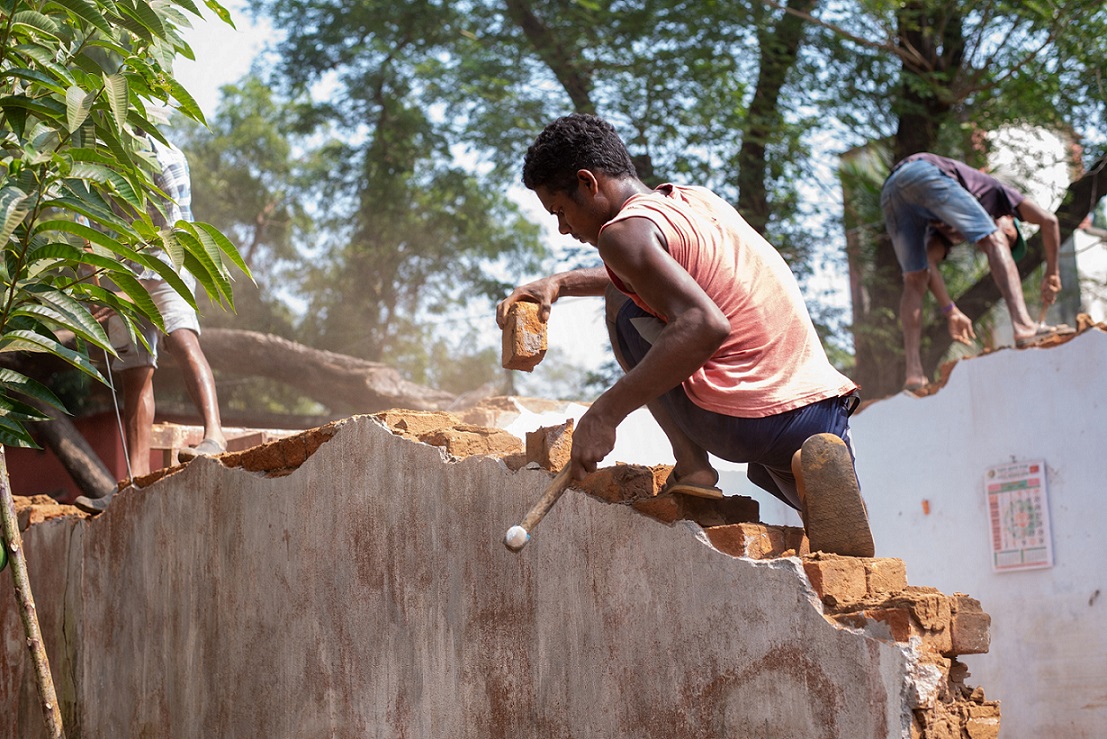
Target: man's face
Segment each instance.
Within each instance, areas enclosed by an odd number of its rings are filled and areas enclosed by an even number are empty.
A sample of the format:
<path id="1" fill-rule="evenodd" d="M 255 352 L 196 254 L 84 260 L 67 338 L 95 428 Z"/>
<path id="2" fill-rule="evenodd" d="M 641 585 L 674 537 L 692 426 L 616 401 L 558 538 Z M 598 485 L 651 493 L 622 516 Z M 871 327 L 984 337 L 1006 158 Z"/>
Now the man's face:
<path id="1" fill-rule="evenodd" d="M 582 242 L 597 246 L 600 229 L 611 217 L 603 207 L 594 180 L 578 182 L 578 186 L 572 193 L 562 190 L 553 190 L 543 186 L 535 187 L 535 193 L 546 210 L 557 218 L 559 232 L 573 237 Z"/>

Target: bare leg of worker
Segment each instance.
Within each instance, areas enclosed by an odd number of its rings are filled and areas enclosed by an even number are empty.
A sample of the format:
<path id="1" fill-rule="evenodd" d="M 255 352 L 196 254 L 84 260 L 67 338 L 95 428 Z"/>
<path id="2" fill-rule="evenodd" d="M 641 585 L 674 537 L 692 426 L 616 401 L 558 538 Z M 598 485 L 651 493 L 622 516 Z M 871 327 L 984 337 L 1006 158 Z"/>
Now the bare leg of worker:
<path id="1" fill-rule="evenodd" d="M 903 331 L 905 366 L 905 387 L 914 387 L 926 384 L 927 378 L 922 367 L 920 349 L 922 325 L 922 307 L 929 280 L 928 269 L 904 273 L 903 278 L 904 286 L 901 298 L 900 313 Z"/>
<path id="2" fill-rule="evenodd" d="M 150 473 L 150 459 L 153 421 L 155 413 L 155 404 L 153 388 L 154 367 L 143 366 L 123 370 L 120 374 L 123 383 L 124 395 L 124 425 L 131 473 L 134 478 L 141 477 Z"/>
<path id="3" fill-rule="evenodd" d="M 205 439 L 210 439 L 225 447 L 226 441 L 222 428 L 214 377 L 208 361 L 202 351 L 197 334 L 190 329 L 179 329 L 166 336 L 166 344 L 184 373 L 187 389 L 191 398 L 203 420 Z"/>
<path id="4" fill-rule="evenodd" d="M 684 434 L 658 398 L 647 404 L 647 408 L 670 441 L 676 463 L 672 473 L 683 483 L 713 487 L 718 481 L 718 473 L 711 465 L 707 452 Z M 617 361 L 625 372 L 628 368 L 628 363 L 622 355 L 616 333 L 616 321 L 619 310 L 628 298 L 609 284 L 605 297 L 606 319 L 610 342 Z"/>
<path id="5" fill-rule="evenodd" d="M 988 259 L 991 274 L 1007 305 L 1013 328 L 1015 340 L 1028 338 L 1034 335 L 1037 328 L 1027 309 L 1016 264 L 1011 255 L 1009 245 L 1000 229 L 989 236 L 977 242 L 977 246 L 984 252 Z"/>

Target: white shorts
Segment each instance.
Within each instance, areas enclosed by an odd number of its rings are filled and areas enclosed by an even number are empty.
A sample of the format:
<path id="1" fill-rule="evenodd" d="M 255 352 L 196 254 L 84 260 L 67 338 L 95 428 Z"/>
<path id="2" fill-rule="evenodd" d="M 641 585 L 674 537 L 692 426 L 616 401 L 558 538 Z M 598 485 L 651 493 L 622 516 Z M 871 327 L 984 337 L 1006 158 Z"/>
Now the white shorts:
<path id="1" fill-rule="evenodd" d="M 145 320 L 139 322 L 138 328 L 152 350 L 148 352 L 144 346 L 132 342 L 121 319 L 113 315 L 108 322 L 108 333 L 110 341 L 118 356 L 112 363 L 112 369 L 118 371 L 141 367 L 157 367 L 157 357 L 160 332 L 153 324 Z M 197 313 L 179 293 L 165 281 L 158 279 L 148 279 L 139 281 L 148 292 L 162 317 L 166 334 L 182 329 L 191 329 L 199 335 L 200 331 Z M 182 269 L 181 277 L 191 291 L 195 289 L 195 277 Z"/>

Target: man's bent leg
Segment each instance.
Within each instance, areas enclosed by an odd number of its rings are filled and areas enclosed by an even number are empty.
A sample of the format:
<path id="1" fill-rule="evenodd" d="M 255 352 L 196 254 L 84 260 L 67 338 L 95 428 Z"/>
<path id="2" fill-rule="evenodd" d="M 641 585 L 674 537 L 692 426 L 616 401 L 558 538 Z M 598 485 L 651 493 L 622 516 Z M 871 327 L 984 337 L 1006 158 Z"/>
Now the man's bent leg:
<path id="1" fill-rule="evenodd" d="M 155 404 L 153 388 L 154 366 L 140 366 L 123 370 L 119 373 L 122 380 L 124 392 L 124 424 L 128 456 L 132 478 L 142 477 L 150 473 L 150 458 L 152 438 L 152 428 L 155 412 Z"/>
<path id="2" fill-rule="evenodd" d="M 1017 267 L 1011 255 L 1008 243 L 1000 230 L 996 231 L 977 242 L 977 246 L 987 256 L 992 276 L 1003 297 L 1008 308 L 1016 341 L 1034 336 L 1037 327 L 1026 306 Z"/>
<path id="3" fill-rule="evenodd" d="M 713 487 L 718 482 L 718 473 L 711 465 L 707 451 L 690 439 L 675 421 L 662 399 L 656 399 L 647 404 L 647 408 L 670 442 L 676 463 L 673 472 L 676 479 L 689 484 Z M 632 312 L 636 308 L 630 299 L 612 286 L 608 286 L 605 296 L 606 321 L 612 349 L 620 366 L 625 372 L 637 364 L 648 349 L 650 343 L 635 332 L 625 314 L 620 325 L 620 313 L 627 304 Z M 624 351 L 624 343 L 630 351 L 631 357 Z M 645 315 L 644 311 L 637 310 L 638 314 Z M 620 331 L 624 334 L 621 342 Z"/>

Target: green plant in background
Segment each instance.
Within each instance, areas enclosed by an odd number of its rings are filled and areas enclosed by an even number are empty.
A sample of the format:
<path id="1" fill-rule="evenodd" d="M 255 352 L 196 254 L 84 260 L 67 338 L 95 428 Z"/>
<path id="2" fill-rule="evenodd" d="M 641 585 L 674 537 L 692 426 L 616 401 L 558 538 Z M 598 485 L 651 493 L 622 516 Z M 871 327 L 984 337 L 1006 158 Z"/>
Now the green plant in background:
<path id="1" fill-rule="evenodd" d="M 103 379 L 87 357 L 89 346 L 112 352 L 107 336 L 91 312 L 98 306 L 112 308 L 134 335 L 134 322 L 144 316 L 160 326 L 161 319 L 141 284 L 134 277 L 134 264 L 153 269 L 192 303 L 194 299 L 171 266 L 157 257 L 158 250 L 167 253 L 175 265 L 186 267 L 212 297 L 233 306 L 227 259 L 249 273 L 231 242 L 210 225 L 182 222 L 159 230 L 152 218 L 165 196 L 153 183 L 154 164 L 146 136 L 165 141 L 154 120 L 161 105 L 172 105 L 187 117 L 203 122 L 203 115 L 187 91 L 171 76 L 171 63 L 178 54 L 192 55 L 178 32 L 187 22 L 185 11 L 200 15 L 191 0 L 164 3 L 67 1 L 58 4 L 10 0 L 0 8 L 0 244 L 0 352 L 23 351 L 51 353 L 97 379 Z M 5 369 L 0 372 L 0 442 L 9 445 L 34 445 L 23 424 L 43 415 L 14 396 L 21 393 L 60 409 L 58 398 L 36 380 Z M 211 0 L 206 5 L 229 21 L 225 9 Z M 78 339 L 74 349 L 62 342 L 70 333 Z M 111 281 L 114 291 L 101 285 L 101 278 Z"/>
<path id="2" fill-rule="evenodd" d="M 155 165 L 146 136 L 165 142 L 155 122 L 156 110 L 166 105 L 201 123 L 204 117 L 193 99 L 172 75 L 172 64 L 177 55 L 193 56 L 179 32 L 201 13 L 192 0 L 0 0 L 0 317 L 0 352 L 35 352 L 56 356 L 97 380 L 104 380 L 87 355 L 92 346 L 114 354 L 94 311 L 107 307 L 120 317 L 134 338 L 136 321 L 145 317 L 161 327 L 161 319 L 144 287 L 134 278 L 134 267 L 153 269 L 190 302 L 195 299 L 161 254 L 192 272 L 211 297 L 233 307 L 228 260 L 250 274 L 231 242 L 209 224 L 180 222 L 160 229 L 152 216 L 162 211 L 166 196 L 154 184 Z M 0 516 L 28 644 L 32 652 L 42 708 L 51 738 L 65 735 L 34 607 L 4 457 L 0 450 Z M 0 371 L 0 443 L 9 446 L 33 446 L 25 423 L 45 417 L 31 402 L 62 408 L 60 400 L 38 380 L 5 368 Z M 229 14 L 216 0 L 205 0 L 206 7 L 230 24 Z"/>

